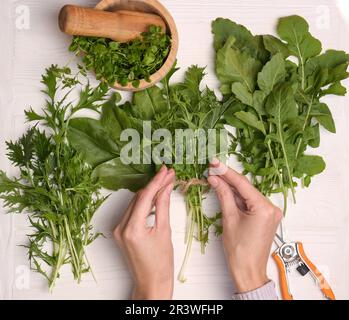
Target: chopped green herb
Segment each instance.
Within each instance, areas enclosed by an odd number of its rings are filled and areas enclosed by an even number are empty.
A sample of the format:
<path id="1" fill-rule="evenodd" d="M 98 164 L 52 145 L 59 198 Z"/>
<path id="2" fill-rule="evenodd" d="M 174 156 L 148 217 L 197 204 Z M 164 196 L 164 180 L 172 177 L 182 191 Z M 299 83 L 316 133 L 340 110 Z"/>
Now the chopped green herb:
<path id="1" fill-rule="evenodd" d="M 141 37 L 126 43 L 120 43 L 104 38 L 86 37 L 78 36 L 74 37 L 69 49 L 71 51 L 78 55 L 83 54 L 83 62 L 86 69 L 95 71 L 97 79 L 105 81 L 111 86 L 117 82 L 121 85 L 126 86 L 130 81 L 134 87 L 139 88 L 140 80 L 144 79 L 149 82 L 150 76 L 160 69 L 164 63 L 169 53 L 171 45 L 171 40 L 169 36 L 161 31 L 161 27 L 155 26 L 150 26 L 149 31 L 141 34 Z"/>

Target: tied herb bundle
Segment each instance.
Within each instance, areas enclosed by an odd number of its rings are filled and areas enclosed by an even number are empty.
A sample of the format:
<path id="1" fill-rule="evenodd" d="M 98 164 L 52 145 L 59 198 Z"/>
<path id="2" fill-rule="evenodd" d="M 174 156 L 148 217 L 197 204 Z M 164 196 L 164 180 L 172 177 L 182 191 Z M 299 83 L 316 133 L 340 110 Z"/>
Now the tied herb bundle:
<path id="1" fill-rule="evenodd" d="M 94 70 L 96 74 L 97 79 L 105 81 L 112 87 L 116 82 L 125 87 L 130 81 L 136 89 L 140 84 L 140 80 L 144 79 L 150 83 L 150 76 L 161 68 L 165 61 L 169 53 L 171 45 L 171 39 L 167 34 L 162 32 L 161 27 L 157 26 L 150 26 L 148 32 L 142 33 L 140 38 L 124 43 L 113 41 L 109 39 L 103 38 L 76 36 L 74 37 L 69 49 L 77 55 L 82 53 L 84 66 L 80 66 L 81 70 Z"/>
<path id="2" fill-rule="evenodd" d="M 175 169 L 177 180 L 186 186 L 183 190 L 187 207 L 187 228 L 185 240 L 187 244 L 187 248 L 183 264 L 178 279 L 185 282 L 185 268 L 189 258 L 193 240 L 197 239 L 201 244 L 201 250 L 204 254 L 210 226 L 219 234 L 221 233 L 220 214 L 209 216 L 204 213 L 202 205 L 207 186 L 205 182 L 205 173 L 207 169 L 209 152 L 204 152 L 203 159 L 197 149 L 208 149 L 208 138 L 203 144 L 199 142 L 201 136 L 207 137 L 210 131 L 213 136 L 212 140 L 220 140 L 219 131 L 212 133 L 211 129 L 223 129 L 222 116 L 229 107 L 229 101 L 224 104 L 218 101 L 213 91 L 199 88 L 204 75 L 204 69 L 193 65 L 187 71 L 183 82 L 173 84 L 169 83 L 171 77 L 177 69 L 173 68 L 171 72 L 165 77 L 160 85 L 135 93 L 131 102 L 120 104 L 120 96 L 116 93 L 112 99 L 103 105 L 100 121 L 88 118 L 77 118 L 70 121 L 68 138 L 73 145 L 95 169 L 93 174 L 106 189 L 116 190 L 125 188 L 136 192 L 145 185 L 155 173 L 160 163 L 164 163 Z M 134 128 L 140 135 L 139 145 L 149 144 L 152 148 L 152 154 L 147 154 L 142 150 L 136 150 L 140 164 L 134 163 L 124 164 L 120 150 L 130 142 L 121 137 L 123 130 Z M 183 147 L 182 154 L 191 155 L 184 158 L 182 162 L 178 160 L 175 144 L 176 138 L 176 129 L 192 129 L 195 134 L 186 136 L 185 143 L 180 145 Z M 167 129 L 173 139 L 168 140 L 160 136 L 151 140 L 143 132 L 144 121 L 151 121 L 151 129 L 153 134 L 157 129 Z M 217 142 L 215 147 L 216 155 L 224 159 L 227 154 L 220 148 L 221 144 Z"/>
<path id="3" fill-rule="evenodd" d="M 32 269 L 40 273 L 47 279 L 50 289 L 54 287 L 61 268 L 65 264 L 70 264 L 72 272 L 76 281 L 80 282 L 82 274 L 91 270 L 86 256 L 85 249 L 99 234 L 93 233 L 91 221 L 96 211 L 105 199 L 99 194 L 100 186 L 91 176 L 92 169 L 68 142 L 66 137 L 68 125 L 71 118 L 75 113 L 83 109 L 88 109 L 96 111 L 107 90 L 107 86 L 103 83 L 92 89 L 88 84 L 82 87 L 79 100 L 76 104 L 69 100 L 71 92 L 79 83 L 77 76 L 72 76 L 69 68 L 59 68 L 55 66 L 51 66 L 42 77 L 42 82 L 47 88 L 43 91 L 47 97 L 46 104 L 39 115 L 30 108 L 25 114 L 28 121 L 36 123 L 17 142 L 7 142 L 8 158 L 20 172 L 18 178 L 9 178 L 4 172 L 0 170 L 0 197 L 11 213 L 27 212 L 32 231 L 28 236 L 29 243 L 27 247 Z"/>
<path id="4" fill-rule="evenodd" d="M 349 62 L 349 55 L 342 51 L 330 50 L 323 53 L 321 43 L 310 34 L 307 22 L 299 16 L 290 16 L 279 19 L 277 27 L 278 38 L 270 35 L 254 36 L 243 26 L 226 19 L 217 18 L 212 25 L 216 55 L 216 73 L 221 85 L 220 89 L 225 99 L 234 98 L 235 102 L 225 117 L 228 124 L 236 128 L 236 135 L 232 135 L 233 141 L 231 152 L 237 155 L 244 167 L 244 173 L 251 175 L 254 185 L 265 195 L 282 192 L 284 199 L 284 212 L 286 212 L 288 191 L 291 191 L 295 203 L 295 195 L 296 179 L 300 179 L 303 186 L 309 186 L 312 177 L 322 172 L 325 168 L 325 163 L 321 156 L 304 154 L 309 147 L 316 148 L 320 144 L 320 127 L 335 133 L 335 124 L 328 106 L 320 99 L 329 94 L 343 96 L 347 91 L 340 82 L 349 76 L 347 69 Z"/>

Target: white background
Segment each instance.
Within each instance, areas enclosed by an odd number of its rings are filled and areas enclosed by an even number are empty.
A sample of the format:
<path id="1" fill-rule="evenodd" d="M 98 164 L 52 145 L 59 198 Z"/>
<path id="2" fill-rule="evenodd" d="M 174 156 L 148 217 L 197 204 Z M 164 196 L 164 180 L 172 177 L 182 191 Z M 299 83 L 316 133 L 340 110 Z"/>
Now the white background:
<path id="1" fill-rule="evenodd" d="M 25 130 L 23 110 L 31 106 L 38 110 L 43 103 L 40 80 L 45 67 L 53 63 L 64 65 L 73 57 L 67 50 L 70 38 L 59 31 L 57 24 L 57 15 L 66 0 L 1 0 L 0 6 L 0 168 L 10 174 L 14 173 L 6 157 L 5 141 L 17 138 Z M 349 194 L 348 190 L 349 172 L 349 97 L 336 97 L 325 98 L 331 108 L 337 127 L 337 135 L 322 131 L 321 146 L 316 152 L 324 156 L 327 163 L 326 171 L 314 179 L 310 189 L 297 189 L 297 204 L 290 206 L 285 224 L 286 234 L 289 239 L 302 241 L 309 257 L 323 271 L 339 299 L 349 299 L 349 278 L 348 274 L 349 256 Z M 349 51 L 348 37 L 349 27 L 349 1 L 301 0 L 246 0 L 242 1 L 228 0 L 162 0 L 172 14 L 178 27 L 180 40 L 178 63 L 182 69 L 177 75 L 178 80 L 186 68 L 192 64 L 207 66 L 206 84 L 216 89 L 217 83 L 214 75 L 212 41 L 210 21 L 220 16 L 229 18 L 248 27 L 254 34 L 274 33 L 274 28 L 278 17 L 293 14 L 303 15 L 310 24 L 312 33 L 323 42 L 323 47 Z M 28 263 L 25 249 L 18 245 L 26 243 L 26 234 L 30 232 L 25 215 L 7 215 L 0 204 L 0 299 L 127 299 L 130 294 L 132 283 L 128 270 L 118 249 L 111 238 L 111 231 L 133 194 L 125 190 L 114 193 L 97 214 L 94 221 L 95 229 L 104 233 L 107 238 L 100 238 L 88 248 L 88 254 L 98 280 L 96 284 L 90 275 L 85 275 L 80 286 L 73 282 L 69 269 L 64 269 L 53 294 L 48 293 L 46 282 L 40 275 L 27 271 Z M 174 295 L 175 299 L 230 299 L 233 289 L 226 267 L 220 241 L 211 236 L 206 255 L 202 256 L 195 244 L 187 273 L 188 281 L 184 284 L 176 282 Z M 176 193 L 172 197 L 171 220 L 175 253 L 176 272 L 178 272 L 185 249 L 183 242 L 185 221 L 185 209 L 182 196 Z M 293 295 L 299 299 L 323 298 L 309 275 L 303 278 L 298 275 L 291 279 Z M 19 18 L 23 5 L 30 9 L 30 29 L 20 29 L 21 24 Z M 278 276 L 274 262 L 270 260 L 268 267 L 270 277 L 277 282 Z M 215 196 L 211 193 L 205 203 L 209 211 L 217 207 Z M 92 7 L 98 1 L 86 0 L 75 0 L 69 2 Z M 281 205 L 280 199 L 275 199 L 276 203 Z"/>

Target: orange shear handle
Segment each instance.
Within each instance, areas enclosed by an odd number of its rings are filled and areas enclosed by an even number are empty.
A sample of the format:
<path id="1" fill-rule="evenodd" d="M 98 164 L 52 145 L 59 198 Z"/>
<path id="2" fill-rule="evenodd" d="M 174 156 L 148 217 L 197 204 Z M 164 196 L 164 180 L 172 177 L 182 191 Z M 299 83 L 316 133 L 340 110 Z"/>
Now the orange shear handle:
<path id="1" fill-rule="evenodd" d="M 283 300 L 293 300 L 293 297 L 289 290 L 288 285 L 286 272 L 286 268 L 281 258 L 277 252 L 273 252 L 272 256 L 276 263 L 278 267 L 279 272 L 279 276 L 281 293 Z"/>
<path id="2" fill-rule="evenodd" d="M 313 263 L 309 260 L 304 251 L 304 248 L 302 243 L 301 242 L 297 242 L 298 250 L 299 254 L 303 260 L 315 275 L 319 282 L 321 291 L 322 291 L 326 298 L 330 300 L 335 300 L 335 296 L 331 288 L 326 280 L 322 274 Z"/>

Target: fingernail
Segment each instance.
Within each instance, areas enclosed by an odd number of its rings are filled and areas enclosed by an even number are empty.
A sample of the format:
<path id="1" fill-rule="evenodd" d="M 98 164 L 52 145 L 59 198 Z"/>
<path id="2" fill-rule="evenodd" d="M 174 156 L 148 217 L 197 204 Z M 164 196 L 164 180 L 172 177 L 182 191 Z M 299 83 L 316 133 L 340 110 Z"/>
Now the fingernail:
<path id="1" fill-rule="evenodd" d="M 168 174 L 174 174 L 175 172 L 176 171 L 172 168 L 168 170 Z"/>
<path id="2" fill-rule="evenodd" d="M 162 165 L 159 171 L 160 172 L 162 172 L 167 169 L 166 165 Z"/>
<path id="3" fill-rule="evenodd" d="M 218 176 L 223 175 L 228 171 L 228 167 L 224 164 L 221 162 L 219 162 L 219 165 L 214 167 L 209 168 L 209 173 L 210 175 L 214 175 Z"/>
<path id="4" fill-rule="evenodd" d="M 212 159 L 210 163 L 211 165 L 215 166 L 219 165 L 220 161 L 215 157 L 213 158 Z"/>
<path id="5" fill-rule="evenodd" d="M 208 179 L 208 181 L 213 188 L 216 188 L 217 187 L 219 183 L 217 178 L 213 176 L 210 176 Z"/>

